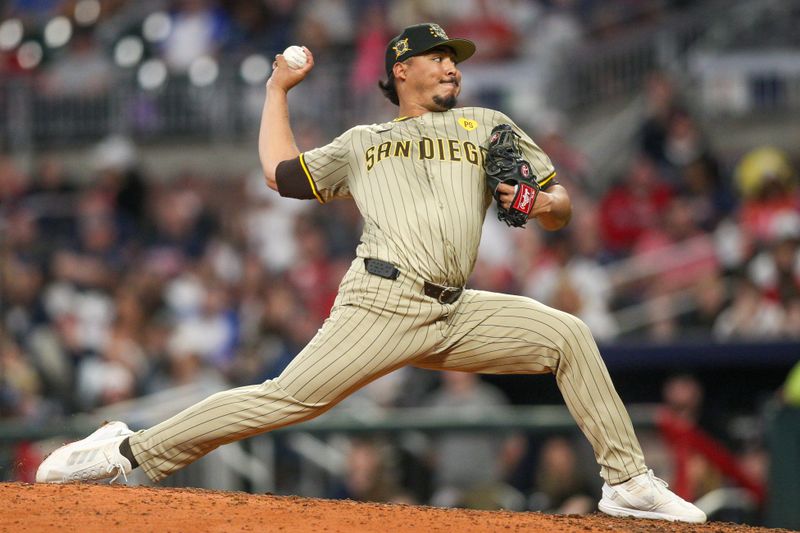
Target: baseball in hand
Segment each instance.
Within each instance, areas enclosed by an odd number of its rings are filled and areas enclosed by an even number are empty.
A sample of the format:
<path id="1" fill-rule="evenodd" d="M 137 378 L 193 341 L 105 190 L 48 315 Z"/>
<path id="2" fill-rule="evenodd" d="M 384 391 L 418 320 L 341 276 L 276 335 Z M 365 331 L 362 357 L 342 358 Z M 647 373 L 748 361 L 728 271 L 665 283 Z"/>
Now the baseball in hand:
<path id="1" fill-rule="evenodd" d="M 283 55 L 288 65 L 291 69 L 301 69 L 307 62 L 307 57 L 303 48 L 299 46 L 294 45 L 287 47 L 283 54 Z"/>

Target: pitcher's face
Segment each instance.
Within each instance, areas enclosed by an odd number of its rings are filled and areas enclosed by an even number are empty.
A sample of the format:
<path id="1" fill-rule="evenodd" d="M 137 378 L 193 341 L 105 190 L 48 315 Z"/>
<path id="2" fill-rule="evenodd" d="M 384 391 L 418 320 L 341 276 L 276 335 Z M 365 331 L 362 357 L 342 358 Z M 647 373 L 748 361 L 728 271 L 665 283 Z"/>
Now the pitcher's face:
<path id="1" fill-rule="evenodd" d="M 410 90 L 408 96 L 427 109 L 434 111 L 445 111 L 454 107 L 461 89 L 461 73 L 457 66 L 454 52 L 445 46 L 411 58 L 404 62 L 407 83 Z"/>

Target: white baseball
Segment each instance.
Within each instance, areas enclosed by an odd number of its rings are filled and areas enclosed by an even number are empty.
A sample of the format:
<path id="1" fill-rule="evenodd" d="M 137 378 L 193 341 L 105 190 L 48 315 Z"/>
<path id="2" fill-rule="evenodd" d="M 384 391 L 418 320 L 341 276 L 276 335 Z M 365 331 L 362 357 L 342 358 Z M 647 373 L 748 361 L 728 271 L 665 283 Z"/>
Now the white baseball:
<path id="1" fill-rule="evenodd" d="M 288 65 L 291 69 L 301 69 L 307 62 L 307 57 L 303 48 L 299 46 L 294 45 L 287 47 L 283 54 L 283 55 Z"/>

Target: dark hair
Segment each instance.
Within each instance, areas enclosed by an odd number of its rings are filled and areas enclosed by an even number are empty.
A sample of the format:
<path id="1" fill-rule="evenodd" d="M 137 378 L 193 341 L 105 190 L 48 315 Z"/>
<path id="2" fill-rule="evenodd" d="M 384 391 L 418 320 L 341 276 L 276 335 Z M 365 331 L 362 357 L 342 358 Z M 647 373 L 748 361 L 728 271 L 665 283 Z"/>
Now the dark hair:
<path id="1" fill-rule="evenodd" d="M 379 79 L 378 85 L 385 97 L 389 99 L 394 105 L 399 105 L 399 99 L 395 84 L 395 79 L 393 73 L 390 73 L 386 82 L 380 81 Z"/>

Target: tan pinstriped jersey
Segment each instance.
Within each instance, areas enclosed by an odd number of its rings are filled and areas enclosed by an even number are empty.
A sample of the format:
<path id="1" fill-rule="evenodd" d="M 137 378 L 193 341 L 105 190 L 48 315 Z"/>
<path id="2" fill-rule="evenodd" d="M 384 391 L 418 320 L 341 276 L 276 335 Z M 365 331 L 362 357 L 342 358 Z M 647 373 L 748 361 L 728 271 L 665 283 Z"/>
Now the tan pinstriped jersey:
<path id="1" fill-rule="evenodd" d="M 353 127 L 327 145 L 301 154 L 300 161 L 317 199 L 323 203 L 335 198 L 353 198 L 364 218 L 364 231 L 356 255 L 392 262 L 403 271 L 413 271 L 431 282 L 452 286 L 463 286 L 474 267 L 484 218 L 492 199 L 486 186 L 483 168 L 486 142 L 493 127 L 502 123 L 510 123 L 521 136 L 520 146 L 534 170 L 540 184 L 546 187 L 556 175 L 551 161 L 537 145 L 504 114 L 490 109 L 471 107 L 431 113 L 381 124 Z"/>

